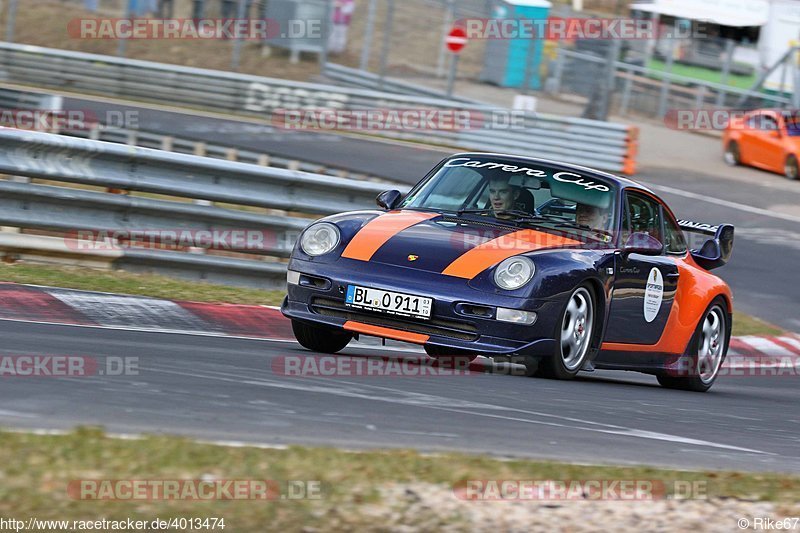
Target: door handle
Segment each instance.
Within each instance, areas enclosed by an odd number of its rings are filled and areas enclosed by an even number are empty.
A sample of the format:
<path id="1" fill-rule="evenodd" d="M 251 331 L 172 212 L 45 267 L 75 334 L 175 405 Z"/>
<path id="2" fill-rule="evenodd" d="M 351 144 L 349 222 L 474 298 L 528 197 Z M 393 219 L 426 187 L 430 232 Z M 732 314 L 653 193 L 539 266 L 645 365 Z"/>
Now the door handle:
<path id="1" fill-rule="evenodd" d="M 674 273 L 669 273 L 665 276 L 668 278 L 672 279 L 676 279 L 680 277 L 680 273 L 678 272 Z"/>

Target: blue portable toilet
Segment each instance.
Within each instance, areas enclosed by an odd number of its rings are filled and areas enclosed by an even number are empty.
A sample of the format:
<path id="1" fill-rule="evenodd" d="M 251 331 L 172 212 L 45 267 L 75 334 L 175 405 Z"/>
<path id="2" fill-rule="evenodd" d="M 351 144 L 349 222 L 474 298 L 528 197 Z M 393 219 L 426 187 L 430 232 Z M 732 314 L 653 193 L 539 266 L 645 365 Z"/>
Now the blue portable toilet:
<path id="1" fill-rule="evenodd" d="M 534 38 L 488 39 L 486 48 L 481 80 L 505 87 L 523 87 L 526 75 L 526 61 L 530 70 L 528 77 L 530 81 L 529 88 L 538 90 L 541 86 L 540 69 L 545 41 L 542 35 Z M 488 22 L 512 19 L 526 19 L 540 21 L 547 20 L 552 4 L 546 0 L 494 0 L 491 12 L 491 18 Z M 542 28 L 544 24 L 538 23 L 533 27 Z M 524 28 L 520 23 L 517 27 Z"/>

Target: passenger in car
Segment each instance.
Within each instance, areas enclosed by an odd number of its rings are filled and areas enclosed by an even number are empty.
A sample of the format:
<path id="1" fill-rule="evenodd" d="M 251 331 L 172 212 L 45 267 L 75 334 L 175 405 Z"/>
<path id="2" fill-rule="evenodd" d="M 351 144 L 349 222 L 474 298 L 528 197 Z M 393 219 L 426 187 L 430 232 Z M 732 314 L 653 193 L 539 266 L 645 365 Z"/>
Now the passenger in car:
<path id="1" fill-rule="evenodd" d="M 578 203 L 576 206 L 576 223 L 580 225 L 588 227 L 595 230 L 606 230 L 608 225 L 608 211 L 600 208 L 585 204 Z"/>

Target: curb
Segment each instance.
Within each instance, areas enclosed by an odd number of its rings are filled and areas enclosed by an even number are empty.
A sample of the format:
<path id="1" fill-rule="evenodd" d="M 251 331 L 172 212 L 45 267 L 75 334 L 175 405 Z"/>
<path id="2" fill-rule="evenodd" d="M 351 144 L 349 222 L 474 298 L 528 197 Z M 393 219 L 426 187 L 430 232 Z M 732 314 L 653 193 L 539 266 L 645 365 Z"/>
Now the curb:
<path id="1" fill-rule="evenodd" d="M 146 331 L 214 335 L 285 341 L 294 341 L 291 324 L 275 307 L 264 306 L 176 301 L 155 298 L 0 282 L 0 319 L 57 324 L 91 326 Z M 788 334 L 781 336 L 744 336 L 732 337 L 726 366 L 737 368 L 741 366 L 752 367 L 754 362 L 767 367 L 785 365 L 787 361 L 776 361 L 776 358 L 792 358 L 794 366 L 800 366 L 800 336 Z"/>
<path id="2" fill-rule="evenodd" d="M 77 325 L 139 330 L 144 331 L 249 337 L 257 339 L 294 340 L 290 322 L 283 317 L 278 309 L 262 306 L 174 301 L 140 296 L 122 295 L 0 282 L 0 319 L 4 319 L 55 324 Z"/>

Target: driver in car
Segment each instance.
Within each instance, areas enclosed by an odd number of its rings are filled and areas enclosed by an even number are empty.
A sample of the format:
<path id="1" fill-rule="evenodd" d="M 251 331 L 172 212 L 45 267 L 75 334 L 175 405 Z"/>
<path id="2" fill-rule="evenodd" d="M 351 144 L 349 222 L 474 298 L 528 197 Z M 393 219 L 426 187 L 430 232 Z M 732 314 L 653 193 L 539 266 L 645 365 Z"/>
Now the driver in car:
<path id="1" fill-rule="evenodd" d="M 520 194 L 519 188 L 510 184 L 510 178 L 502 176 L 493 176 L 490 181 L 489 186 L 489 198 L 490 206 L 493 210 L 495 216 L 504 211 L 514 210 L 516 201 Z"/>

